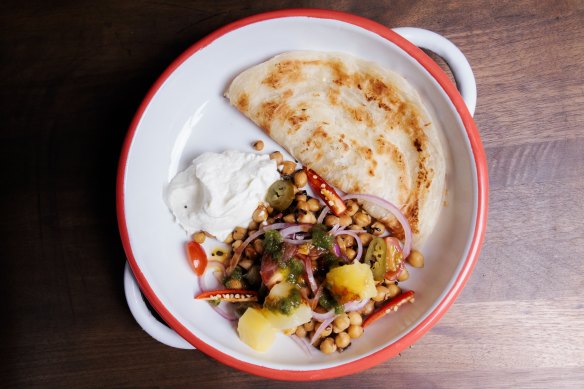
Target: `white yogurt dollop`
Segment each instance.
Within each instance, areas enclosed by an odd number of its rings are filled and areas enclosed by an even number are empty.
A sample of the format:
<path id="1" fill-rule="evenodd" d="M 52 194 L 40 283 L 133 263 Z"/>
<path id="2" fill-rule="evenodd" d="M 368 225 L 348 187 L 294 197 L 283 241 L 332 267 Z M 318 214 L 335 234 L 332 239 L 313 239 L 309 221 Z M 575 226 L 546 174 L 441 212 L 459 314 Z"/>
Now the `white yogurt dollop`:
<path id="1" fill-rule="evenodd" d="M 178 223 L 190 234 L 199 231 L 205 231 L 213 235 L 219 240 L 223 241 L 236 226 L 246 227 L 251 222 L 253 212 L 264 199 L 268 189 L 272 183 L 280 179 L 275 160 L 269 160 L 269 156 L 230 150 L 222 153 L 207 152 L 194 159 L 191 166 L 176 175 L 169 184 L 167 191 L 167 202 Z"/>

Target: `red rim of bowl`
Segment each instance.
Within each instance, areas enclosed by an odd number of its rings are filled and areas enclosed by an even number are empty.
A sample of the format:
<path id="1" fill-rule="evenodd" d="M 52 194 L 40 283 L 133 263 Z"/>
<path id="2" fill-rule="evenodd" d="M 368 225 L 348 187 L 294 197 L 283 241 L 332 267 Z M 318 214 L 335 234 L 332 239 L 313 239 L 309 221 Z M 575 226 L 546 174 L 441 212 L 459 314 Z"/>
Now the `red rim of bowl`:
<path id="1" fill-rule="evenodd" d="M 389 359 L 417 341 L 440 319 L 453 303 L 466 283 L 476 263 L 484 238 L 487 218 L 488 198 L 488 185 L 487 166 L 485 154 L 476 125 L 463 100 L 455 86 L 437 64 L 420 49 L 385 26 L 365 18 L 342 12 L 318 9 L 287 9 L 254 15 L 231 23 L 219 29 L 192 45 L 167 68 L 150 89 L 135 114 L 124 142 L 118 168 L 117 185 L 117 214 L 121 238 L 128 261 L 142 291 L 156 311 L 177 333 L 202 352 L 229 366 L 260 376 L 276 379 L 302 381 L 332 378 L 351 374 L 362 371 Z M 124 188 L 126 165 L 129 152 L 135 132 L 145 110 L 158 90 L 171 74 L 188 58 L 223 35 L 248 25 L 268 20 L 288 17 L 307 17 L 337 20 L 366 29 L 394 43 L 419 62 L 436 80 L 448 95 L 461 118 L 469 139 L 476 167 L 478 184 L 476 225 L 468 254 L 457 278 L 445 297 L 425 319 L 409 332 L 393 343 L 383 349 L 360 359 L 330 368 L 306 371 L 273 369 L 241 361 L 210 346 L 199 339 L 170 313 L 154 293 L 140 269 L 134 257 L 131 246 L 125 217 L 124 198 Z"/>

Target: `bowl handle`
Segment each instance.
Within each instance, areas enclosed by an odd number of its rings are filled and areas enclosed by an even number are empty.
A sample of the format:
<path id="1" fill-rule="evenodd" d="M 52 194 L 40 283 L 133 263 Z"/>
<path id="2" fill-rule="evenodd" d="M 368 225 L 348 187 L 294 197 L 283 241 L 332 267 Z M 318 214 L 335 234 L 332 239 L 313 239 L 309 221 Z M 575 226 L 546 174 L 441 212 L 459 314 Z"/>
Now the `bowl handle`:
<path id="1" fill-rule="evenodd" d="M 135 319 L 145 332 L 155 339 L 164 344 L 173 347 L 183 349 L 194 349 L 194 347 L 174 331 L 156 319 L 151 313 L 144 301 L 139 287 L 127 262 L 126 263 L 124 273 L 124 287 L 127 302 L 131 312 Z"/>
<path id="2" fill-rule="evenodd" d="M 393 31 L 397 33 L 417 46 L 432 51 L 444 59 L 450 68 L 456 81 L 457 87 L 470 112 L 474 116 L 475 106 L 476 108 L 477 92 L 476 81 L 470 65 L 463 53 L 450 41 L 444 37 L 431 31 L 419 28 L 407 27 L 393 28 Z"/>

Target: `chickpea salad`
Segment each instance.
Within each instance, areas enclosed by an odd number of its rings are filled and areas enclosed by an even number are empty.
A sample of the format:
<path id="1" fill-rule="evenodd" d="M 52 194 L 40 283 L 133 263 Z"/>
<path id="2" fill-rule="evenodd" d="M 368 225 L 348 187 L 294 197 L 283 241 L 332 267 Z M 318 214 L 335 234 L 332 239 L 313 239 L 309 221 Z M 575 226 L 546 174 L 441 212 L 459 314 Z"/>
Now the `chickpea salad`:
<path id="1" fill-rule="evenodd" d="M 264 352 L 270 348 L 279 332 L 289 336 L 309 354 L 319 351 L 326 354 L 345 351 L 375 321 L 405 304 L 414 302 L 414 291 L 401 287 L 409 277 L 407 264 L 414 268 L 424 267 L 424 256 L 412 247 L 412 233 L 406 218 L 396 206 L 379 197 L 365 194 L 350 194 L 342 196 L 319 175 L 307 167 L 299 168 L 295 161 L 284 161 L 281 152 L 274 152 L 269 157 L 279 165 L 280 178 L 269 187 L 265 198 L 253 212 L 252 221 L 245 227 L 236 227 L 223 242 L 231 247 L 215 249 L 208 258 L 202 245 L 210 235 L 204 231 L 196 232 L 187 244 L 187 255 L 192 268 L 199 277 L 199 284 L 202 290 L 195 298 L 210 304 L 216 312 L 228 320 L 237 321 L 237 331 L 241 340 L 256 351 Z M 367 213 L 361 205 L 363 201 L 384 208 L 400 222 L 401 230 L 393 231 Z"/>

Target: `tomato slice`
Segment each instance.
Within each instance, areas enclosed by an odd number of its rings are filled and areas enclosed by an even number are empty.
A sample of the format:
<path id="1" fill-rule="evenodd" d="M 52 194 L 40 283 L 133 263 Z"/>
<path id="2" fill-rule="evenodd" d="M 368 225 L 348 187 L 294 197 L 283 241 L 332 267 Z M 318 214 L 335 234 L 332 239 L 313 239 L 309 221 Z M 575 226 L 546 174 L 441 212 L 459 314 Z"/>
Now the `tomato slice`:
<path id="1" fill-rule="evenodd" d="M 347 208 L 344 202 L 332 187 L 321 177 L 315 172 L 307 167 L 304 167 L 306 174 L 307 174 L 308 182 L 314 191 L 326 204 L 337 217 L 343 214 Z"/>
<path id="2" fill-rule="evenodd" d="M 206 253 L 203 248 L 199 243 L 192 241 L 188 242 L 186 247 L 188 260 L 193 270 L 198 276 L 202 276 L 206 268 L 208 262 Z"/>
<path id="3" fill-rule="evenodd" d="M 398 239 L 394 237 L 384 237 L 387 249 L 386 253 L 386 272 L 384 276 L 385 279 L 391 281 L 395 281 L 404 268 L 404 260 L 401 246 Z"/>
<path id="4" fill-rule="evenodd" d="M 382 317 L 389 313 L 393 311 L 397 311 L 399 307 L 407 302 L 414 303 L 414 291 L 407 291 L 395 297 L 383 306 L 378 310 L 374 312 L 368 317 L 367 317 L 363 323 L 364 328 L 368 326 Z"/>

